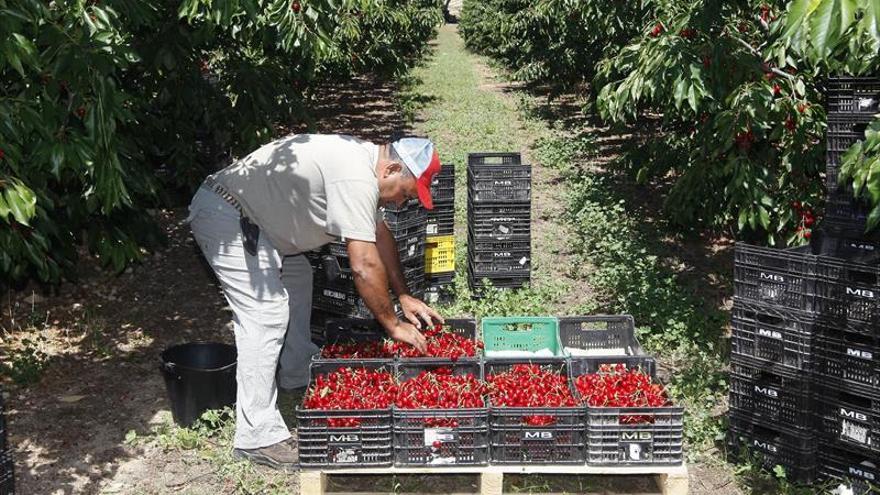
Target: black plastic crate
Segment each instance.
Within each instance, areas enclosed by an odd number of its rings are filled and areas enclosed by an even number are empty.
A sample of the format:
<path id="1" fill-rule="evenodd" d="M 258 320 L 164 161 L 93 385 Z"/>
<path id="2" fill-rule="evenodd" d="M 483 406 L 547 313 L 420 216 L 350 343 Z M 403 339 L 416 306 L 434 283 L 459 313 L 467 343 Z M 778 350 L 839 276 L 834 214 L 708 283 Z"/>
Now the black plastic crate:
<path id="1" fill-rule="evenodd" d="M 429 304 L 445 304 L 453 302 L 455 298 L 454 293 L 454 288 L 451 283 L 429 283 L 424 296 L 424 301 Z"/>
<path id="2" fill-rule="evenodd" d="M 531 239 L 516 240 L 473 239 L 469 234 L 468 241 L 468 248 L 469 252 L 486 252 L 490 253 L 501 252 L 501 253 L 512 252 L 531 251 Z"/>
<path id="3" fill-rule="evenodd" d="M 522 158 L 520 153 L 514 152 L 477 152 L 468 154 L 468 168 L 494 167 L 514 165 L 522 165 Z"/>
<path id="4" fill-rule="evenodd" d="M 496 262 L 507 265 L 514 264 L 521 266 L 527 265 L 531 257 L 531 249 L 520 249 L 508 251 L 474 251 L 468 253 L 468 261 L 475 263 L 494 263 Z"/>
<path id="5" fill-rule="evenodd" d="M 406 209 L 396 210 L 385 208 L 384 213 L 385 223 L 392 232 L 399 231 L 413 227 L 422 226 L 427 222 L 428 214 L 426 209 L 419 207 L 411 207 Z"/>
<path id="6" fill-rule="evenodd" d="M 402 466 L 431 465 L 486 465 L 489 459 L 489 440 L 488 407 L 476 408 L 441 409 L 405 409 L 393 407 L 395 450 L 395 465 Z M 460 375 L 470 373 L 474 375 L 478 380 L 482 380 L 482 364 L 477 361 L 450 363 L 446 360 L 436 360 L 410 361 L 402 361 L 397 364 L 397 376 L 401 383 L 416 376 L 423 371 L 445 367 L 451 368 L 454 374 Z"/>
<path id="7" fill-rule="evenodd" d="M 684 408 L 678 406 L 648 407 L 593 407 L 586 404 L 587 465 L 677 465 L 683 461 L 683 426 Z M 627 369 L 637 369 L 656 379 L 656 363 L 652 357 L 642 356 L 609 356 L 572 358 L 570 363 L 571 381 L 577 397 L 581 400 L 576 384 L 577 378 L 582 375 L 601 372 L 604 367 L 616 368 L 620 364 Z M 560 337 L 562 332 L 560 320 Z"/>
<path id="8" fill-rule="evenodd" d="M 474 296 L 478 296 L 482 292 L 490 288 L 505 289 L 515 289 L 524 287 L 530 283 L 530 275 L 526 275 L 499 277 L 496 278 L 484 277 L 477 279 L 470 273 L 468 281 Z"/>
<path id="9" fill-rule="evenodd" d="M 811 251 L 815 254 L 852 261 L 865 264 L 880 264 L 880 239 L 867 238 L 861 233 L 856 234 L 849 230 L 836 228 L 834 224 L 830 226 L 812 230 Z"/>
<path id="10" fill-rule="evenodd" d="M 756 359 L 767 364 L 775 364 L 795 370 L 809 370 L 815 325 L 815 317 L 809 313 L 747 302 L 740 299 L 735 299 L 732 314 L 732 354 Z"/>
<path id="11" fill-rule="evenodd" d="M 418 226 L 413 231 L 407 230 L 405 235 L 399 235 L 395 233 L 395 238 L 397 243 L 398 253 L 401 262 L 405 262 L 412 259 L 416 259 L 424 254 L 425 239 L 426 235 L 424 226 Z M 348 258 L 347 246 L 345 242 L 331 242 L 327 246 L 323 253 L 345 258 Z"/>
<path id="12" fill-rule="evenodd" d="M 361 318 L 373 318 L 373 314 L 359 296 L 343 292 L 336 288 L 328 288 L 315 284 L 313 292 L 312 303 L 313 308 L 334 315 L 339 316 Z M 394 303 L 395 314 L 402 315 L 402 311 L 400 307 L 399 303 Z M 424 291 L 423 287 L 413 293 L 420 293 Z"/>
<path id="13" fill-rule="evenodd" d="M 868 452 L 872 452 L 880 458 L 880 398 L 865 396 L 856 391 L 843 388 L 839 383 L 827 382 L 818 377 L 818 382 L 815 388 L 815 399 L 817 418 L 817 432 L 824 438 Z"/>
<path id="14" fill-rule="evenodd" d="M 729 426 L 727 438 L 728 446 L 734 454 L 743 455 L 747 451 L 758 457 L 765 469 L 771 470 L 778 465 L 784 467 L 788 481 L 809 482 L 815 478 L 817 462 L 817 441 L 813 435 L 793 432 L 782 427 L 763 424 L 758 420 L 732 411 L 729 417 Z"/>
<path id="15" fill-rule="evenodd" d="M 825 443 L 820 441 L 820 446 L 818 452 L 819 475 L 823 478 L 837 480 L 850 489 L 854 495 L 866 495 L 880 492 L 880 463 L 876 457 L 862 453 L 857 453 L 846 449 L 835 443 Z"/>
<path id="16" fill-rule="evenodd" d="M 298 424 L 298 447 L 300 464 L 304 466 L 328 468 L 383 466 L 391 466 L 393 459 L 393 432 L 391 408 L 371 410 L 313 410 L 297 407 L 296 412 Z M 319 374 L 329 373 L 338 369 L 347 367 L 383 370 L 393 373 L 393 366 L 385 361 L 363 360 L 353 367 L 350 361 L 338 360 L 311 363 L 311 372 L 313 379 Z M 361 422 L 358 426 L 348 427 L 329 426 L 329 419 L 356 418 Z"/>
<path id="17" fill-rule="evenodd" d="M 491 217 L 495 216 L 508 217 L 512 217 L 520 219 L 530 219 L 531 215 L 531 203 L 527 202 L 519 203 L 485 203 L 469 204 L 467 212 L 469 216 L 480 217 Z"/>
<path id="18" fill-rule="evenodd" d="M 517 259 L 506 258 L 490 262 L 470 262 L 469 273 L 476 279 L 514 276 L 517 275 L 526 275 L 530 274 L 531 266 L 531 258 L 525 257 Z"/>
<path id="19" fill-rule="evenodd" d="M 735 250 L 734 285 L 736 297 L 747 301 L 806 311 L 812 311 L 817 257 L 801 249 L 779 249 L 736 243 Z"/>
<path id="20" fill-rule="evenodd" d="M 564 351 L 574 358 L 581 356 L 605 356 L 610 355 L 633 356 L 641 356 L 645 353 L 635 334 L 634 319 L 629 315 L 597 315 L 587 316 L 559 317 L 559 331 L 560 341 Z"/>
<path id="21" fill-rule="evenodd" d="M 530 179 L 482 179 L 480 180 L 469 181 L 468 188 L 468 202 L 471 204 L 485 202 L 496 203 L 509 202 L 514 203 L 527 202 L 531 201 L 531 184 Z"/>
<path id="22" fill-rule="evenodd" d="M 814 347 L 815 374 L 828 383 L 840 382 L 845 388 L 866 396 L 880 398 L 880 336 L 856 333 L 820 325 L 819 330 L 820 336 L 816 339 Z"/>
<path id="23" fill-rule="evenodd" d="M 814 429 L 813 399 L 811 394 L 812 386 L 810 375 L 805 373 L 794 376 L 786 376 L 761 367 L 757 362 L 736 356 L 732 356 L 730 367 L 730 390 L 729 401 L 731 410 L 748 415 L 768 425 L 776 425 L 808 432 Z"/>
<path id="24" fill-rule="evenodd" d="M 375 319 L 363 318 L 329 318 L 325 324 L 325 334 L 327 344 L 336 344 L 353 342 L 358 343 L 373 342 L 380 343 L 386 338 L 386 334 L 383 328 Z M 324 361 L 319 355 L 313 358 L 314 361 Z M 388 356 L 387 361 L 391 361 L 393 356 Z M 339 361 L 339 359 L 333 359 L 333 361 Z M 363 358 L 356 358 L 359 360 Z"/>
<path id="25" fill-rule="evenodd" d="M 852 194 L 837 191 L 829 194 L 826 202 L 825 217 L 822 224 L 824 228 L 831 229 L 842 233 L 847 236 L 858 239 L 865 239 L 876 242 L 880 239 L 880 229 L 867 230 L 867 220 L 870 213 L 870 208 L 863 200 L 854 200 Z"/>
<path id="26" fill-rule="evenodd" d="M 872 77 L 830 77 L 827 82 L 826 103 L 829 117 L 848 118 L 854 121 L 870 122 L 876 114 L 880 113 L 880 78 Z"/>
<path id="27" fill-rule="evenodd" d="M 474 341 L 478 340 L 477 323 L 475 319 L 467 318 L 447 318 L 441 326 L 445 331 L 449 331 L 468 340 Z M 431 357 L 421 357 L 417 358 L 399 357 L 401 363 L 412 363 L 416 366 L 421 365 L 426 365 L 449 362 L 447 358 Z M 478 352 L 477 356 L 460 358 L 459 361 L 465 362 L 470 361 L 479 360 L 481 354 Z M 405 368 L 407 371 L 411 368 Z M 482 368 L 479 372 L 482 373 Z"/>
<path id="28" fill-rule="evenodd" d="M 439 197 L 454 197 L 455 183 L 454 165 L 443 165 L 440 172 L 432 178 L 431 187 L 432 199 L 435 199 Z"/>
<path id="29" fill-rule="evenodd" d="M 583 407 L 537 408 L 517 408 L 495 407 L 490 405 L 490 422 L 491 464 L 583 464 L 585 460 L 586 445 L 585 436 L 585 411 Z M 492 359 L 484 361 L 484 372 L 486 376 L 506 371 L 515 364 L 536 364 L 553 369 L 568 377 L 567 360 L 559 358 L 506 359 Z M 555 418 L 555 424 L 543 426 L 535 426 L 524 424 L 524 418 L 529 416 L 551 416 Z"/>
<path id="30" fill-rule="evenodd" d="M 824 317 L 873 325 L 880 325 L 880 265 L 872 265 L 826 257 L 819 257 L 817 267 L 817 275 L 815 287 L 815 311 Z"/>
<path id="31" fill-rule="evenodd" d="M 454 222 L 436 221 L 429 221 L 426 225 L 426 234 L 430 236 L 439 236 L 454 235 Z"/>
<path id="32" fill-rule="evenodd" d="M 529 240 L 531 237 L 531 224 L 529 219 L 518 219 L 510 217 L 493 217 L 482 219 L 468 219 L 469 237 L 475 239 L 510 240 Z"/>
<path id="33" fill-rule="evenodd" d="M 315 274 L 314 280 L 319 284 L 327 286 L 336 286 L 354 291 L 354 274 L 351 268 L 349 258 L 325 254 L 318 259 L 311 261 Z M 413 258 L 401 263 L 404 279 L 409 287 L 420 284 L 425 276 L 424 269 L 424 258 Z"/>

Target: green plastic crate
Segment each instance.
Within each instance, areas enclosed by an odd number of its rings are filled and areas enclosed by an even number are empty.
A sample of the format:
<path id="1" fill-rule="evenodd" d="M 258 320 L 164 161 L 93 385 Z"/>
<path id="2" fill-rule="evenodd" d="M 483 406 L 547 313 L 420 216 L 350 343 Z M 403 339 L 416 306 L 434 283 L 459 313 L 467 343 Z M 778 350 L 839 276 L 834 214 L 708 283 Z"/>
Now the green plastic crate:
<path id="1" fill-rule="evenodd" d="M 484 350 L 488 355 L 488 351 L 515 351 L 536 352 L 547 348 L 556 356 L 563 356 L 563 349 L 559 339 L 558 326 L 558 319 L 551 317 L 488 317 L 481 320 L 482 335 L 484 342 Z"/>

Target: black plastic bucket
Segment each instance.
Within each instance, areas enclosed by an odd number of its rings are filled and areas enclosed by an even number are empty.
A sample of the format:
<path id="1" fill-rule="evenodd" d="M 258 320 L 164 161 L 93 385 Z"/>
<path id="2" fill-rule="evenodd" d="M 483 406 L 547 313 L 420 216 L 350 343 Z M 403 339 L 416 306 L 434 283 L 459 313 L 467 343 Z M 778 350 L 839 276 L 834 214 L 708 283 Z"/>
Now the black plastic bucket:
<path id="1" fill-rule="evenodd" d="M 237 352 L 235 346 L 219 343 L 198 342 L 171 346 L 161 353 L 160 369 L 164 378 L 175 423 L 184 427 L 189 427 L 207 410 L 233 406 L 236 398 L 236 368 Z"/>

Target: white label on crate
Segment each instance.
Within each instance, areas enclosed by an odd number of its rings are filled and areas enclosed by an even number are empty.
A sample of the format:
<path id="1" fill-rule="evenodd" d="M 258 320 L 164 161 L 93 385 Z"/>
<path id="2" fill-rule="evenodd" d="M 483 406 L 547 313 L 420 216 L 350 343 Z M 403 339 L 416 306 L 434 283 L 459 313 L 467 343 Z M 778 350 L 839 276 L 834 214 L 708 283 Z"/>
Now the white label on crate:
<path id="1" fill-rule="evenodd" d="M 753 445 L 757 448 L 765 452 L 772 453 L 774 454 L 778 452 L 778 447 L 775 445 L 768 442 L 764 442 L 759 440 L 754 440 Z"/>
<path id="2" fill-rule="evenodd" d="M 846 295 L 854 295 L 859 297 L 872 299 L 875 298 L 874 292 L 868 289 L 857 289 L 859 288 L 854 289 L 846 286 Z"/>
<path id="3" fill-rule="evenodd" d="M 524 266 L 528 261 L 529 260 L 528 257 L 524 257 L 520 259 L 519 264 L 522 266 Z"/>
<path id="4" fill-rule="evenodd" d="M 349 464 L 358 462 L 358 455 L 359 449 L 355 448 L 343 448 L 336 452 L 333 457 L 334 463 L 345 464 Z"/>
<path id="5" fill-rule="evenodd" d="M 847 356 L 849 356 L 867 360 L 873 360 L 873 353 L 869 351 L 865 351 L 858 349 L 850 348 L 846 349 Z"/>
<path id="6" fill-rule="evenodd" d="M 628 441 L 639 440 L 644 441 L 653 440 L 653 433 L 646 431 L 634 431 L 632 432 L 621 432 L 620 437 L 621 440 Z"/>
<path id="7" fill-rule="evenodd" d="M 332 443 L 356 443 L 360 442 L 360 437 L 356 434 L 343 434 L 335 435 L 331 434 L 329 441 Z"/>
<path id="8" fill-rule="evenodd" d="M 508 234 L 512 230 L 509 226 L 505 225 L 499 225 L 498 228 L 499 232 L 503 234 Z"/>
<path id="9" fill-rule="evenodd" d="M 872 472 L 856 467 L 849 467 L 848 470 L 849 474 L 853 475 L 860 478 L 872 481 L 876 479 L 876 476 Z"/>
<path id="10" fill-rule="evenodd" d="M 430 464 L 454 464 L 456 460 L 455 455 L 448 455 L 452 449 L 444 449 L 442 444 L 453 443 L 457 442 L 457 434 L 454 429 L 444 428 L 426 428 L 424 431 L 424 445 L 430 449 L 431 456 L 428 462 Z M 440 448 L 435 448 L 435 442 L 441 443 Z"/>
<path id="11" fill-rule="evenodd" d="M 778 398 L 779 394 L 777 390 L 767 387 L 762 387 L 757 384 L 754 388 L 755 392 L 773 398 Z"/>
<path id="12" fill-rule="evenodd" d="M 848 241 L 846 244 L 851 248 L 859 250 L 868 251 L 874 251 L 878 248 L 871 244 L 864 244 L 852 241 Z"/>
<path id="13" fill-rule="evenodd" d="M 769 280 L 777 282 L 785 282 L 785 278 L 780 275 L 777 274 L 760 272 L 759 275 L 761 280 Z"/>
<path id="14" fill-rule="evenodd" d="M 770 338 L 779 340 L 783 340 L 783 336 L 781 332 L 773 330 L 769 330 L 761 328 L 758 328 L 758 335 Z"/>
<path id="15" fill-rule="evenodd" d="M 412 245 L 408 247 L 407 252 L 408 254 L 406 255 L 410 256 L 414 255 L 416 251 L 416 245 Z"/>
<path id="16" fill-rule="evenodd" d="M 868 97 L 863 97 L 858 99 L 858 106 L 860 111 L 864 110 L 868 110 L 872 109 L 877 106 L 878 102 L 876 99 Z"/>
<path id="17" fill-rule="evenodd" d="M 493 255 L 493 257 L 511 257 L 513 253 L 509 252 L 494 252 Z"/>
<path id="18" fill-rule="evenodd" d="M 845 409 L 846 408 L 840 407 L 839 412 L 840 416 L 847 418 L 853 419 L 864 422 L 868 421 L 867 415 L 857 411 L 853 411 Z"/>
<path id="19" fill-rule="evenodd" d="M 847 420 L 842 420 L 841 438 L 847 439 L 855 441 L 861 444 L 868 444 L 868 429 L 865 427 Z"/>
<path id="20" fill-rule="evenodd" d="M 344 300 L 346 299 L 346 295 L 343 293 L 335 291 L 328 289 L 324 289 L 323 292 L 324 295 L 330 297 L 337 299 Z"/>
<path id="21" fill-rule="evenodd" d="M 522 440 L 553 440 L 554 436 L 553 431 L 524 431 L 522 436 Z"/>
<path id="22" fill-rule="evenodd" d="M 620 444 L 620 449 L 624 459 L 628 461 L 645 461 L 651 459 L 651 446 L 650 442 L 628 442 Z"/>
<path id="23" fill-rule="evenodd" d="M 428 224 L 426 228 L 426 233 L 429 235 L 436 235 L 438 232 L 439 228 L 438 224 Z"/>

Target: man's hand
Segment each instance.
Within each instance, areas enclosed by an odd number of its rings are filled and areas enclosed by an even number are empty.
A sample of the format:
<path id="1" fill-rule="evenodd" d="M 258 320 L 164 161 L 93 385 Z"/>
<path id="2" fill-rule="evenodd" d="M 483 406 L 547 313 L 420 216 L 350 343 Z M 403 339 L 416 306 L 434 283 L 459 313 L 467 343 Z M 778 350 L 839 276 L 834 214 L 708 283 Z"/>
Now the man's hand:
<path id="1" fill-rule="evenodd" d="M 430 325 L 435 322 L 444 323 L 444 319 L 437 312 L 422 301 L 410 295 L 401 295 L 399 298 L 400 305 L 406 319 L 418 329 L 422 330 L 422 322 Z"/>
<path id="2" fill-rule="evenodd" d="M 390 337 L 397 341 L 407 343 L 415 347 L 419 352 L 424 353 L 426 352 L 426 340 L 419 330 L 411 324 L 400 320 L 391 330 L 387 332 Z"/>

